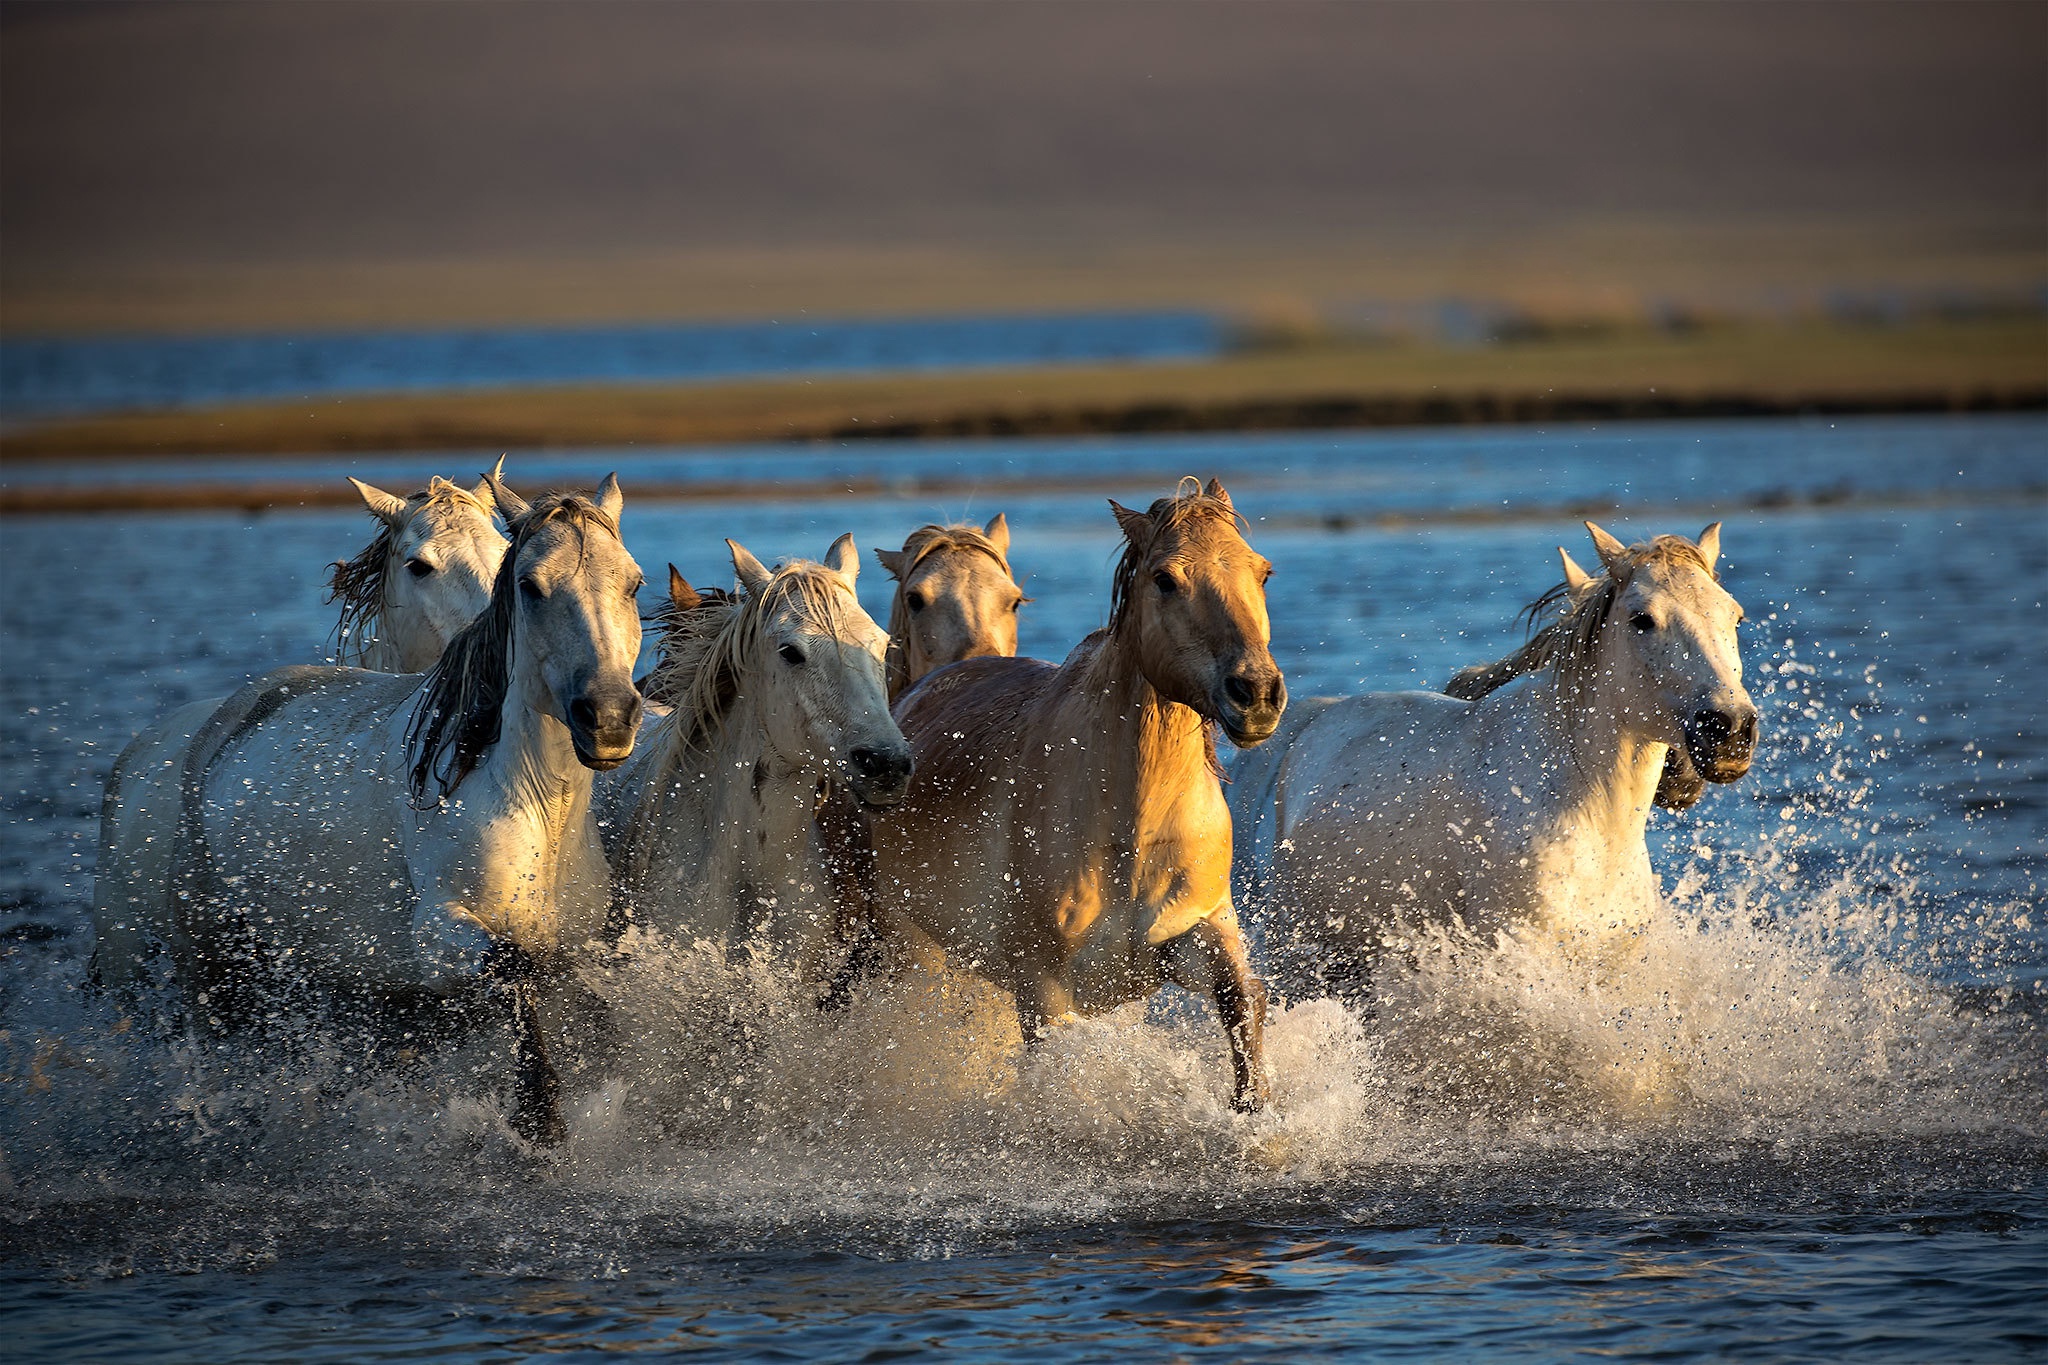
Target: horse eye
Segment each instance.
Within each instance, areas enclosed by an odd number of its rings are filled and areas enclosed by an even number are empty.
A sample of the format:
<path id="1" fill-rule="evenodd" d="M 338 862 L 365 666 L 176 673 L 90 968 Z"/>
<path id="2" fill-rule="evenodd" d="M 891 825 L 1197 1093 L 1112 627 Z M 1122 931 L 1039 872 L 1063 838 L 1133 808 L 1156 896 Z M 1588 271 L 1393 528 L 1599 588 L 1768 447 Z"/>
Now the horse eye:
<path id="1" fill-rule="evenodd" d="M 519 588 L 522 594 L 532 600 L 541 600 L 545 594 L 539 583 L 535 579 L 528 577 L 519 580 Z"/>
<path id="2" fill-rule="evenodd" d="M 415 578 L 424 578 L 434 573 L 434 566 L 420 558 L 415 557 L 407 560 L 405 566 L 408 573 Z"/>
<path id="3" fill-rule="evenodd" d="M 1630 626 L 1638 632 L 1649 632 L 1657 629 L 1657 624 L 1653 617 L 1644 612 L 1636 612 L 1630 616 Z"/>
<path id="4" fill-rule="evenodd" d="M 784 644 L 779 647 L 778 653 L 784 662 L 793 667 L 802 666 L 806 660 L 804 652 L 794 644 Z"/>
<path id="5" fill-rule="evenodd" d="M 1171 573 L 1165 570 L 1156 571 L 1153 577 L 1155 585 L 1161 593 L 1170 595 L 1178 591 L 1179 586 L 1178 582 Z"/>
<path id="6" fill-rule="evenodd" d="M 905 603 L 913 613 L 923 611 L 928 604 L 927 600 L 921 592 L 911 591 L 905 594 Z"/>

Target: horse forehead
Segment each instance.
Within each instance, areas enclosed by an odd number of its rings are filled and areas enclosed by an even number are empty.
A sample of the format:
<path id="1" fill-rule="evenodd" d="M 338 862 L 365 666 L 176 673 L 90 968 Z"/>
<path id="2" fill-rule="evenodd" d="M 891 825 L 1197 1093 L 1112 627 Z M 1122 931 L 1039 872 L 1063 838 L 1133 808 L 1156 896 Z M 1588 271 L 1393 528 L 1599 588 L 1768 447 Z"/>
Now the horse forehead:
<path id="1" fill-rule="evenodd" d="M 463 539 L 482 539 L 486 533 L 502 541 L 485 515 L 473 505 L 459 500 L 443 499 L 428 503 L 416 509 L 407 520 L 406 534 L 419 544 L 438 540 Z"/>
<path id="2" fill-rule="evenodd" d="M 1709 572 L 1682 560 L 1664 560 L 1644 565 L 1634 576 L 1630 585 L 1630 595 L 1643 602 L 1657 597 L 1688 610 L 1708 615 L 1734 611 L 1738 607 L 1733 597 L 1725 591 Z"/>
<path id="3" fill-rule="evenodd" d="M 617 538 L 597 524 L 554 516 L 521 539 L 518 548 L 518 568 L 525 573 L 547 567 L 578 576 L 626 576 L 637 572 L 637 564 Z"/>
<path id="4" fill-rule="evenodd" d="M 934 550 L 921 559 L 904 585 L 905 589 L 913 585 L 929 589 L 965 590 L 990 587 L 1012 581 L 996 560 L 980 550 L 954 546 Z"/>

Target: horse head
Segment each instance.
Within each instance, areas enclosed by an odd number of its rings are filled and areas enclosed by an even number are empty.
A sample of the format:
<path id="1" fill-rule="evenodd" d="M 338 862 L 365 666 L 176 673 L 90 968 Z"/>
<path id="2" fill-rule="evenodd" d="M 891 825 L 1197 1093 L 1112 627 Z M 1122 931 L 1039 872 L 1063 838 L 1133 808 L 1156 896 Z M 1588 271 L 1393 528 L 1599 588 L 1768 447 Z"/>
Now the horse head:
<path id="1" fill-rule="evenodd" d="M 492 496 L 487 480 L 468 490 L 435 476 L 426 489 L 403 499 L 356 479 L 349 480 L 381 527 L 373 542 L 352 560 L 336 562 L 331 571 L 329 600 L 342 603 L 338 631 L 345 657 L 400 672 L 420 672 L 432 667 L 452 639 L 487 607 L 507 542 L 494 525 Z"/>
<path id="2" fill-rule="evenodd" d="M 1643 708 L 1656 716 L 1665 742 L 1681 747 L 1699 776 L 1716 783 L 1734 782 L 1750 769 L 1758 736 L 1758 711 L 1742 683 L 1737 628 L 1744 615 L 1741 605 L 1720 586 L 1714 567 L 1719 552 L 1720 522 L 1706 527 L 1696 542 L 1669 535 L 1629 547 L 1590 521 L 1587 526 L 1606 573 L 1588 575 L 1562 551 L 1568 593 L 1601 609 L 1595 658 L 1604 674 L 1632 681 L 1654 704 Z"/>
<path id="3" fill-rule="evenodd" d="M 1276 730 L 1286 703 L 1285 681 L 1271 654 L 1265 587 L 1272 566 L 1243 540 L 1236 511 L 1221 483 L 1211 478 L 1205 489 L 1197 483 L 1138 512 L 1110 502 L 1127 541 L 1112 587 L 1111 635 L 1135 647 L 1145 678 L 1160 695 L 1217 722 L 1238 748 L 1259 744 Z"/>
<path id="4" fill-rule="evenodd" d="M 902 801 L 913 766 L 909 746 L 890 713 L 883 672 L 888 637 L 859 605 L 855 592 L 859 561 L 851 535 L 840 536 L 819 563 L 793 561 L 772 572 L 739 543 L 728 540 L 743 610 L 751 624 L 736 641 L 736 685 L 755 701 L 768 748 L 782 763 L 842 779 L 865 806 L 888 807 Z"/>
<path id="5" fill-rule="evenodd" d="M 877 558 L 897 582 L 889 617 L 888 685 L 892 698 L 938 667 L 967 658 L 1014 656 L 1017 650 L 1018 610 L 1027 599 L 1015 581 L 1007 559 L 1009 535 L 1005 516 L 999 513 L 983 527 L 926 525 L 911 533 L 900 551 L 876 550 Z"/>
<path id="6" fill-rule="evenodd" d="M 493 473 L 490 486 L 513 531 L 513 542 L 494 593 L 493 608 L 507 613 L 512 667 L 532 672 L 545 710 L 568 727 L 579 763 L 601 772 L 621 765 L 632 752 L 643 706 L 631 673 L 642 643 L 637 594 L 644 581 L 639 566 L 625 549 L 617 528 L 624 501 L 615 475 L 608 475 L 593 499 L 553 494 L 530 504 L 505 489 Z"/>

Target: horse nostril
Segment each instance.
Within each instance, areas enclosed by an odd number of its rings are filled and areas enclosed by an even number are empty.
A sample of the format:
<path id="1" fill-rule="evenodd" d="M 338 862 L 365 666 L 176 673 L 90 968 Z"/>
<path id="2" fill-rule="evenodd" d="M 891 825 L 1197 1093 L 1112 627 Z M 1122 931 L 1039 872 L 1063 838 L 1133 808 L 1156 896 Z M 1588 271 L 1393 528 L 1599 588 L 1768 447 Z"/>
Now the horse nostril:
<path id="1" fill-rule="evenodd" d="M 876 781 L 886 778 L 907 778 L 911 768 L 911 758 L 907 751 L 887 750 L 859 746 L 850 752 L 849 760 L 856 774 L 865 780 Z"/>
<path id="2" fill-rule="evenodd" d="M 579 697 L 570 703 L 568 710 L 572 723 L 587 730 L 597 728 L 597 708 L 589 698 Z"/>
<path id="3" fill-rule="evenodd" d="M 1259 699 L 1259 689 L 1248 679 L 1240 675 L 1231 675 L 1224 680 L 1224 690 L 1227 697 L 1240 708 L 1249 708 L 1256 704 Z"/>
<path id="4" fill-rule="evenodd" d="M 1754 744 L 1758 736 L 1759 730 L 1759 722 L 1757 714 L 1753 711 L 1746 715 L 1742 721 L 1737 733 L 1739 738 L 1746 743 Z"/>

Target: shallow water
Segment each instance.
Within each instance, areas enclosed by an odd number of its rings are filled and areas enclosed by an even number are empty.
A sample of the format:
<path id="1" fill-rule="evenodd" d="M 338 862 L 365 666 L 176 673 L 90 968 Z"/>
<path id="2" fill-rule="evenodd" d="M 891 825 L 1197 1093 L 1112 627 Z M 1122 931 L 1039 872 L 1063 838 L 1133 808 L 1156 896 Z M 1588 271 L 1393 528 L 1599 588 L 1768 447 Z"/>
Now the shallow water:
<path id="1" fill-rule="evenodd" d="M 1766 739 L 1751 777 L 1651 829 L 1671 904 L 1631 962 L 1598 982 L 1517 943 L 1420 955 L 1365 1022 L 1324 1001 L 1294 1002 L 1272 1028 L 1273 1114 L 1234 1117 L 1214 1024 L 1183 999 L 1086 1022 L 1020 1062 L 1003 1002 L 969 982 L 913 983 L 822 1020 L 771 963 L 657 949 L 591 979 L 627 1020 L 627 1063 L 584 1084 L 564 1155 L 536 1163 L 507 1134 L 485 1044 L 394 1072 L 330 1035 L 282 1037 L 257 1050 L 204 1046 L 124 1020 L 80 990 L 100 774 L 131 730 L 166 707 L 322 650 L 318 567 L 359 543 L 364 519 L 343 513 L 11 519 L 4 524 L 0 911 L 0 1270 L 13 1346 L 35 1358 L 354 1359 L 675 1350 L 853 1359 L 907 1352 L 1276 1357 L 1341 1347 L 1390 1355 L 2018 1358 L 2048 1349 L 2048 941 L 2048 739 L 2043 738 L 2048 562 L 2039 418 L 1178 440 L 807 452 L 803 458 L 884 458 L 1128 476 L 1125 502 L 1163 492 L 1179 472 L 1221 473 L 1273 561 L 1276 649 L 1295 693 L 1438 684 L 1453 668 L 1511 647 L 1510 617 L 1555 575 L 1554 545 L 1584 543 L 1564 504 L 1619 503 L 1600 519 L 1627 539 L 1726 515 L 1724 580 L 1751 612 L 1743 648 Z M 815 553 L 848 528 L 867 550 L 931 516 L 997 511 L 918 499 L 634 505 L 633 478 L 705 457 L 657 452 L 623 465 L 628 543 L 644 563 L 715 583 L 723 534 L 766 556 Z M 1028 589 L 1023 648 L 1053 657 L 1103 617 L 1114 529 L 1097 491 L 1006 500 Z"/>

